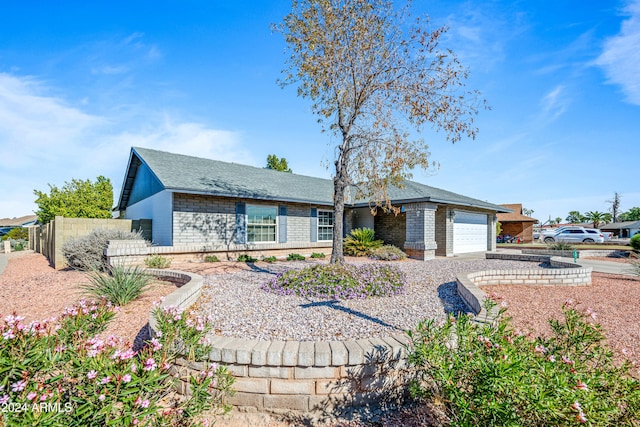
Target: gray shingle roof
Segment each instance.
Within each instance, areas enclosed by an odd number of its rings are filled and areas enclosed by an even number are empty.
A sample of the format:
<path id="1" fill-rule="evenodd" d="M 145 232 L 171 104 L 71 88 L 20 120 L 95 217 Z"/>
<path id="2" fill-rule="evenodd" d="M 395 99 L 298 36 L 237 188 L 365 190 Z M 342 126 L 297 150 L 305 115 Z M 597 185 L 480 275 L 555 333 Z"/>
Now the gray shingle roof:
<path id="1" fill-rule="evenodd" d="M 329 206 L 333 204 L 333 184 L 332 180 L 276 171 L 268 169 L 195 157 L 138 147 L 132 147 L 132 159 L 135 155 L 152 171 L 166 190 L 241 198 L 309 203 Z M 404 188 L 391 187 L 388 193 L 392 202 L 399 203 L 413 201 L 426 201 L 438 203 L 446 203 L 483 208 L 503 212 L 510 212 L 504 207 L 415 182 L 407 181 Z M 131 180 L 127 180 L 124 185 L 120 202 L 120 208 L 126 207 L 129 190 L 124 187 L 131 184 Z M 366 206 L 367 202 L 363 200 L 355 202 L 354 206 Z"/>
<path id="2" fill-rule="evenodd" d="M 268 169 L 195 157 L 143 148 L 136 147 L 132 149 L 138 156 L 154 173 L 165 189 L 172 190 L 242 198 L 314 203 L 328 205 L 332 205 L 332 190 L 331 181 L 324 179 L 276 171 Z"/>
<path id="3" fill-rule="evenodd" d="M 626 222 L 621 222 L 604 224 L 600 225 L 600 229 L 603 230 L 609 230 L 631 228 L 640 228 L 640 221 L 624 221 Z"/>

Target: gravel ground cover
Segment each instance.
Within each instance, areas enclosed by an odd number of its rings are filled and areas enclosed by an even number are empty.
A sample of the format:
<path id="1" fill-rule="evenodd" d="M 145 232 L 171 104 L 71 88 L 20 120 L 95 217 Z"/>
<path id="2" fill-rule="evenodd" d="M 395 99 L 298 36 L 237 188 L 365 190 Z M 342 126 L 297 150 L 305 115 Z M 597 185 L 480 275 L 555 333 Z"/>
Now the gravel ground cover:
<path id="1" fill-rule="evenodd" d="M 261 290 L 260 286 L 276 274 L 295 268 L 302 268 L 316 262 L 281 262 L 274 264 L 255 264 L 251 269 L 206 276 L 203 293 L 196 305 L 201 314 L 211 316 L 217 335 L 260 340 L 279 340 L 318 341 L 343 340 L 378 337 L 401 332 L 414 327 L 421 320 L 427 318 L 441 319 L 448 313 L 466 312 L 468 308 L 458 296 L 456 290 L 455 278 L 459 273 L 493 269 L 526 269 L 541 268 L 537 263 L 499 260 L 463 260 L 442 258 L 427 262 L 407 261 L 392 263 L 407 275 L 408 286 L 404 294 L 391 297 L 377 297 L 366 299 L 338 300 L 317 299 L 277 295 Z"/>
<path id="2" fill-rule="evenodd" d="M 514 326 L 525 332 L 529 332 L 534 336 L 550 334 L 551 330 L 548 322 L 550 318 L 562 319 L 562 305 L 569 300 L 575 307 L 584 312 L 590 309 L 595 312 L 595 320 L 602 325 L 609 344 L 619 360 L 628 359 L 640 369 L 640 312 L 637 305 L 640 300 L 640 278 L 629 276 L 621 276 L 594 272 L 592 276 L 592 285 L 588 287 L 569 287 L 495 285 L 482 288 L 487 293 L 494 292 L 503 296 L 508 304 L 507 315 L 512 318 Z M 635 369 L 633 375 L 640 377 L 640 370 Z"/>
<path id="3" fill-rule="evenodd" d="M 545 331 L 548 317 L 559 314 L 561 306 L 567 298 L 572 298 L 582 307 L 592 307 L 596 312 L 598 321 L 602 323 L 611 345 L 621 354 L 624 348 L 633 361 L 640 363 L 640 336 L 637 304 L 640 299 L 640 279 L 594 273 L 592 287 L 548 288 L 540 289 L 511 286 L 488 288 L 484 290 L 499 292 L 506 296 L 510 307 L 508 313 L 522 329 L 530 330 L 534 336 Z M 9 254 L 9 266 L 0 276 L 0 314 L 4 316 L 15 310 L 31 320 L 59 315 L 64 307 L 80 300 L 79 287 L 87 278 L 81 273 L 67 270 L 55 271 L 42 255 L 26 251 Z M 458 273 L 490 269 L 521 268 L 537 268 L 536 264 L 495 260 L 465 260 L 454 259 L 438 259 L 424 263 L 414 261 L 396 262 L 406 271 L 415 271 L 414 281 L 416 289 L 423 289 L 437 299 L 436 315 L 441 316 L 461 302 L 455 294 L 453 280 Z M 171 268 L 201 274 L 207 278 L 207 285 L 201 303 L 211 294 L 225 305 L 230 300 L 242 298 L 246 301 L 256 301 L 259 284 L 249 289 L 257 295 L 248 295 L 232 288 L 244 286 L 238 279 L 256 271 L 270 278 L 270 269 L 295 267 L 300 269 L 305 263 L 277 263 L 273 265 L 258 263 L 253 266 L 235 262 L 205 263 L 173 263 Z M 152 302 L 175 289 L 171 286 L 161 286 L 118 314 L 108 331 L 129 340 L 143 336 Z M 331 427 L 400 426 L 406 427 L 438 425 L 433 408 L 413 407 L 385 415 L 375 422 L 337 420 Z M 234 413 L 230 416 L 219 419 L 216 425 L 229 427 L 254 426 L 286 427 L 295 425 L 267 414 Z M 221 292 L 214 292 L 213 285 L 230 291 L 226 298 Z M 208 311 L 214 313 L 219 309 L 212 305 Z M 261 291 L 262 297 L 275 295 Z M 426 317 L 420 311 L 418 318 Z M 219 334 L 223 330 L 217 325 Z M 419 278 L 430 277 L 428 281 Z M 331 311 L 342 313 L 341 309 Z M 352 301 L 356 304 L 364 301 Z"/>
<path id="4" fill-rule="evenodd" d="M 5 270 L 0 276 L 0 316 L 4 317 L 14 312 L 25 317 L 25 323 L 35 320 L 43 320 L 61 315 L 65 307 L 73 305 L 82 299 L 95 299 L 83 291 L 82 286 L 89 282 L 88 274 L 68 269 L 54 270 L 43 255 L 29 251 L 21 251 L 8 254 L 8 264 Z M 154 281 L 150 287 L 136 300 L 120 308 L 102 335 L 107 336 L 113 334 L 133 344 L 134 348 L 139 349 L 145 339 L 150 339 L 147 327 L 150 311 L 154 302 L 176 290 L 176 286 L 172 283 L 163 281 Z"/>

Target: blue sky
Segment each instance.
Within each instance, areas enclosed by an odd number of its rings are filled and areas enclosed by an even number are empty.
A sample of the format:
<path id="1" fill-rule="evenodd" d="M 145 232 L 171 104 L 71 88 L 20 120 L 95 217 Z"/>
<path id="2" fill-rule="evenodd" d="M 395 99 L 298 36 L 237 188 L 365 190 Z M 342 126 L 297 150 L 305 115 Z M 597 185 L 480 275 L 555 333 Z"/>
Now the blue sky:
<path id="1" fill-rule="evenodd" d="M 290 8 L 290 1 L 116 1 L 4 2 L 0 22 L 0 218 L 31 214 L 35 209 L 33 189 L 48 191 L 48 184 L 59 186 L 72 179 L 95 179 L 99 174 L 111 178 L 118 197 L 131 146 L 140 146 L 264 167 L 268 153 L 286 157 L 295 173 L 329 178 L 332 172 L 322 165 L 333 159 L 332 141 L 321 133 L 308 101 L 297 97 L 295 87 L 280 88 L 276 82 L 285 64 L 283 37 L 270 31 L 269 24 L 280 21 Z M 440 169 L 414 172 L 414 180 L 494 203 L 522 203 L 540 219 L 566 217 L 569 211 L 606 211 L 614 192 L 621 193 L 622 211 L 640 205 L 640 189 L 637 172 L 640 159 L 640 1 L 492 1 L 416 0 L 412 11 L 431 15 L 431 26 L 449 25 L 442 46 L 452 49 L 472 72 L 467 87 L 480 90 L 493 109 L 481 112 L 477 122 L 480 132 L 476 139 L 447 144 L 444 134 L 427 131 L 423 134 Z"/>

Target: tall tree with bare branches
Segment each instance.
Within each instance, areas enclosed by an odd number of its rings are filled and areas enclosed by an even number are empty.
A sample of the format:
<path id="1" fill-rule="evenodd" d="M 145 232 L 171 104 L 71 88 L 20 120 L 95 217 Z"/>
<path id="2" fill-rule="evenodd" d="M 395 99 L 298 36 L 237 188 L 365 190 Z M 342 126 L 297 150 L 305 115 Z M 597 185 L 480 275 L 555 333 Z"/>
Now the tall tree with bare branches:
<path id="1" fill-rule="evenodd" d="M 334 200 L 334 229 L 332 262 L 343 262 L 342 238 L 345 196 L 352 198 L 371 200 L 372 206 L 397 211 L 386 194 L 390 185 L 401 186 L 403 181 L 411 177 L 411 170 L 418 166 L 426 169 L 434 166 L 424 139 L 410 137 L 409 129 L 419 130 L 427 124 L 446 133 L 446 140 L 454 143 L 465 137 L 475 138 L 478 130 L 473 119 L 484 102 L 480 100 L 478 92 L 464 89 L 468 73 L 451 51 L 439 46 L 446 27 L 431 29 L 426 17 L 410 18 L 410 3 L 396 12 L 390 0 L 292 0 L 292 11 L 274 29 L 285 37 L 289 54 L 281 85 L 297 84 L 298 95 L 311 100 L 313 113 L 317 115 L 324 131 L 330 134 L 335 143 Z"/>
<path id="2" fill-rule="evenodd" d="M 621 199 L 620 193 L 614 192 L 614 194 L 613 199 L 605 201 L 611 204 L 610 212 L 612 216 L 612 221 L 614 222 L 618 222 L 618 213 L 620 209 Z"/>

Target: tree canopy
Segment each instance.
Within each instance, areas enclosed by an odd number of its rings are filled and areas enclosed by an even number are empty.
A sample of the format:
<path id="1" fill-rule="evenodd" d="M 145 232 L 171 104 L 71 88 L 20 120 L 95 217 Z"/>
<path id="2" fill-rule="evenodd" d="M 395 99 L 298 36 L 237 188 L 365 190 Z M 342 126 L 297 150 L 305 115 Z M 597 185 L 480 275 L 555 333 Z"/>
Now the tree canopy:
<path id="1" fill-rule="evenodd" d="M 48 184 L 50 192 L 46 193 L 35 189 L 34 193 L 38 198 L 34 201 L 38 206 L 37 214 L 39 222 L 46 223 L 58 216 L 73 218 L 112 218 L 113 190 L 110 180 L 102 176 L 98 176 L 96 181 L 73 179 L 61 188 Z"/>
<path id="2" fill-rule="evenodd" d="M 612 214 L 596 211 L 590 211 L 585 214 L 585 219 L 593 224 L 593 228 L 599 228 L 600 224 L 610 222 L 612 218 Z"/>
<path id="3" fill-rule="evenodd" d="M 578 223 L 582 223 L 586 221 L 586 219 L 584 215 L 583 215 L 578 211 L 570 211 L 567 217 L 566 216 L 566 221 L 569 223 L 574 223 L 574 224 Z"/>
<path id="4" fill-rule="evenodd" d="M 640 207 L 634 207 L 619 215 L 619 221 L 640 221 Z"/>
<path id="5" fill-rule="evenodd" d="M 290 169 L 287 161 L 285 157 L 280 158 L 274 154 L 269 154 L 267 157 L 267 164 L 266 168 L 278 171 L 292 173 L 291 167 Z"/>
<path id="6" fill-rule="evenodd" d="M 283 35 L 288 46 L 288 59 L 281 85 L 297 85 L 298 95 L 311 101 L 312 112 L 318 116 L 322 129 L 335 141 L 334 202 L 334 230 L 332 262 L 343 262 L 342 240 L 345 190 L 351 188 L 351 197 L 370 199 L 373 206 L 397 211 L 387 196 L 389 185 L 401 186 L 403 181 L 411 177 L 411 170 L 416 167 L 428 168 L 434 166 L 424 139 L 411 137 L 408 129 L 420 130 L 426 123 L 445 132 L 447 141 L 456 142 L 464 136 L 474 138 L 478 130 L 473 120 L 483 102 L 479 100 L 477 91 L 464 90 L 468 71 L 451 51 L 440 47 L 440 41 L 447 28 L 430 29 L 427 18 L 419 17 L 410 21 L 408 5 L 397 12 L 390 0 L 292 0 L 292 12 L 273 28 Z"/>

